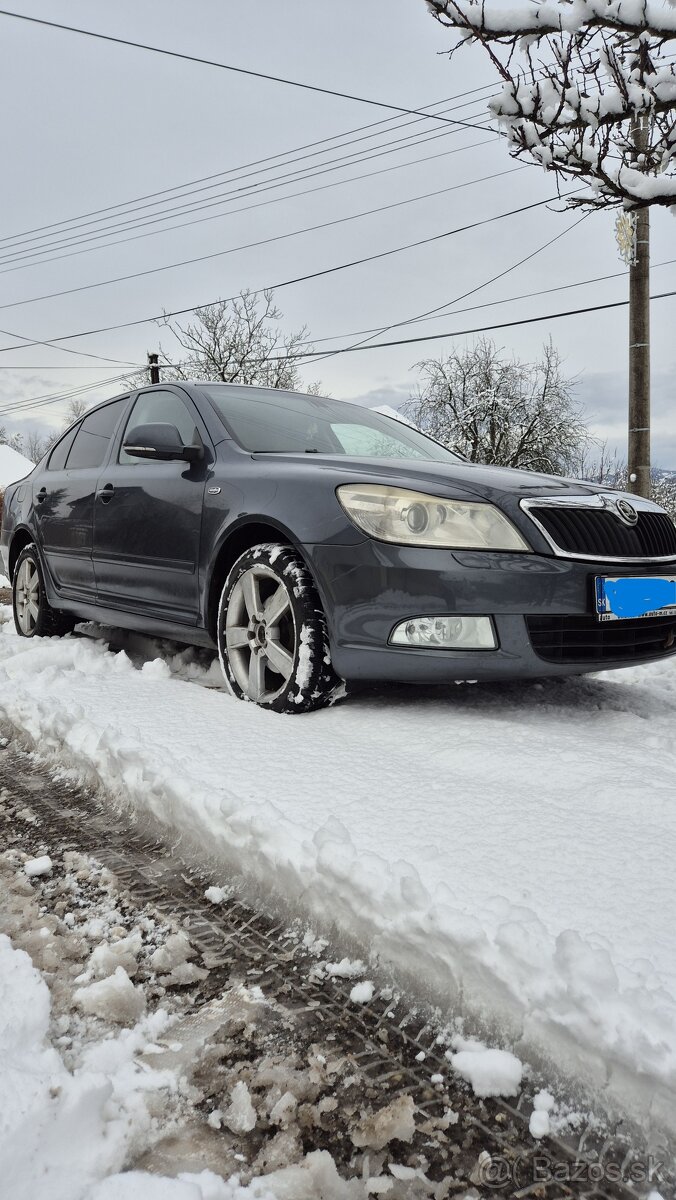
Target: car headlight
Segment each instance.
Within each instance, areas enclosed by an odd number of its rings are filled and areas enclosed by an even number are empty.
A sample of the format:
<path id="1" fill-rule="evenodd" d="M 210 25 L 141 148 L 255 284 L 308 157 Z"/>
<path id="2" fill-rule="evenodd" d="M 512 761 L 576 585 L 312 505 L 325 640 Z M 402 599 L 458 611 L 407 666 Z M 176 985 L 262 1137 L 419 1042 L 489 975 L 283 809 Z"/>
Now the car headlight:
<path id="1" fill-rule="evenodd" d="M 375 484 L 342 485 L 337 488 L 338 499 L 351 521 L 371 537 L 396 544 L 455 549 L 504 550 L 530 552 L 531 548 L 519 532 L 497 508 L 486 502 L 447 499 L 397 487 Z"/>

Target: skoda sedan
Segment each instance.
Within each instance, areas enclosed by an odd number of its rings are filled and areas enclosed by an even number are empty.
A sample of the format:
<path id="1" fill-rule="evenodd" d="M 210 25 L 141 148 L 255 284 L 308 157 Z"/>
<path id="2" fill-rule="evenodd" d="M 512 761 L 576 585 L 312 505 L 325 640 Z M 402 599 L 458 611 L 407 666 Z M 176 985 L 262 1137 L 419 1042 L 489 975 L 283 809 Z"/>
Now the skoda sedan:
<path id="1" fill-rule="evenodd" d="M 303 394 L 217 383 L 183 382 L 151 386 L 102 403 L 72 425 L 28 477 L 6 492 L 0 547 L 12 583 L 15 624 L 21 637 L 59 635 L 85 619 L 218 649 L 226 684 L 233 695 L 281 713 L 303 713 L 329 703 L 345 681 L 433 683 L 575 674 L 661 659 L 676 651 L 676 525 L 656 504 L 577 481 L 467 462 L 406 424 L 363 407 Z"/>

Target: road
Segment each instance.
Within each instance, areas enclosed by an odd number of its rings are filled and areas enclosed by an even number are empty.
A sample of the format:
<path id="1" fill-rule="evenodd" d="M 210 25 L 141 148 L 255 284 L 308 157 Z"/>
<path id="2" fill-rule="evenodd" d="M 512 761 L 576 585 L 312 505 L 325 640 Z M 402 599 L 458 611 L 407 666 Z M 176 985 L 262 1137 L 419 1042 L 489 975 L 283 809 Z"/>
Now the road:
<path id="1" fill-rule="evenodd" d="M 401 1195 L 445 1197 L 476 1185 L 495 1183 L 505 1171 L 523 1188 L 542 1175 L 544 1160 L 556 1163 L 559 1180 L 569 1171 L 581 1145 L 588 1160 L 608 1174 L 630 1154 L 642 1162 L 641 1151 L 618 1140 L 592 1136 L 588 1128 L 536 1143 L 529 1134 L 528 1121 L 537 1080 L 528 1080 L 516 1102 L 478 1098 L 450 1068 L 444 1053 L 448 1040 L 436 1015 L 389 989 L 377 989 L 370 1003 L 356 1007 L 349 999 L 354 980 L 320 975 L 317 956 L 286 923 L 248 905 L 233 892 L 216 905 L 204 899 L 210 878 L 163 841 L 161 831 L 145 822 L 135 828 L 103 792 L 95 795 L 69 782 L 57 781 L 23 749 L 12 728 L 5 726 L 0 761 L 0 862 L 49 853 L 54 865 L 50 875 L 33 880 L 41 921 L 63 921 L 63 877 L 74 856 L 92 866 L 79 872 L 79 891 L 67 899 L 83 929 L 91 916 L 93 879 L 105 868 L 108 902 L 114 902 L 129 930 L 152 923 L 184 931 L 197 955 L 193 960 L 204 977 L 181 991 L 174 1013 L 182 1018 L 168 1038 L 175 1055 L 190 1017 L 213 1018 L 214 1010 L 243 984 L 260 987 L 267 1015 L 248 1036 L 228 1040 L 224 1056 L 191 1053 L 193 1083 L 197 1090 L 188 1114 L 151 1148 L 142 1148 L 126 1166 L 169 1174 L 207 1166 L 225 1176 L 244 1169 L 244 1183 L 255 1164 L 276 1164 L 280 1129 L 259 1119 L 255 1130 L 238 1137 L 206 1123 L 221 1097 L 244 1072 L 255 1096 L 257 1076 L 269 1078 L 271 1063 L 301 1066 L 311 1061 L 335 1064 L 314 1090 L 314 1113 L 320 1100 L 325 1115 L 312 1121 L 295 1117 L 286 1143 L 290 1162 L 321 1149 L 330 1152 L 342 1177 L 360 1177 L 365 1151 L 355 1150 L 354 1136 L 366 1113 L 375 1113 L 410 1098 L 415 1114 L 416 1133 L 405 1144 L 396 1140 L 372 1155 L 386 1171 L 389 1160 L 423 1174 Z M 543 1197 L 592 1196 L 591 1187 L 551 1181 L 537 1194 Z M 593 1190 L 594 1197 L 632 1197 L 646 1190 L 608 1184 Z M 343 946 L 321 946 L 321 960 L 340 961 Z M 69 1008 L 58 967 L 45 975 L 58 978 L 62 1018 Z M 13 919 L 6 905 L 0 907 L 0 932 Z M 154 997 L 149 990 L 148 1005 L 166 1003 L 167 992 Z M 506 1175 L 497 1191 L 513 1194 Z M 167 1111 L 163 1117 L 168 1129 L 177 1114 Z"/>

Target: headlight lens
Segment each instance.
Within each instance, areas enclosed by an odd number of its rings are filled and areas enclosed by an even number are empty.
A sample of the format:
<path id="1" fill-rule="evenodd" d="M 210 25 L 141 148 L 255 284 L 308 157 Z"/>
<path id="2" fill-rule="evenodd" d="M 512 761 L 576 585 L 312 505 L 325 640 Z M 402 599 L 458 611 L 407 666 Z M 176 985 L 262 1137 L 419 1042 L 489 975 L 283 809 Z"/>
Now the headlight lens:
<path id="1" fill-rule="evenodd" d="M 391 543 L 443 548 L 516 551 L 529 553 L 531 548 L 519 532 L 501 512 L 490 503 L 447 499 L 396 487 L 377 484 L 341 485 L 337 490 L 338 499 L 351 521 L 371 537 Z"/>

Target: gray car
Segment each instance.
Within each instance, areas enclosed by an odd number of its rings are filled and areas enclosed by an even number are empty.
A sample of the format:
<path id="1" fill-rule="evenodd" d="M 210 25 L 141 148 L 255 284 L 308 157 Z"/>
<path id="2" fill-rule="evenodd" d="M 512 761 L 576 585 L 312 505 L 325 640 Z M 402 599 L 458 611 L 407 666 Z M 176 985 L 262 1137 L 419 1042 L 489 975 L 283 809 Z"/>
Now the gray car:
<path id="1" fill-rule="evenodd" d="M 661 659 L 676 651 L 676 525 L 655 503 L 577 481 L 468 462 L 403 423 L 359 406 L 303 394 L 214 383 L 178 383 L 151 386 L 103 403 L 75 423 L 27 477 L 6 492 L 0 547 L 12 585 L 16 628 L 22 637 L 62 634 L 83 619 L 218 648 L 228 689 L 237 696 L 280 712 L 307 712 L 331 701 L 342 681 L 432 683 L 575 674 Z"/>

